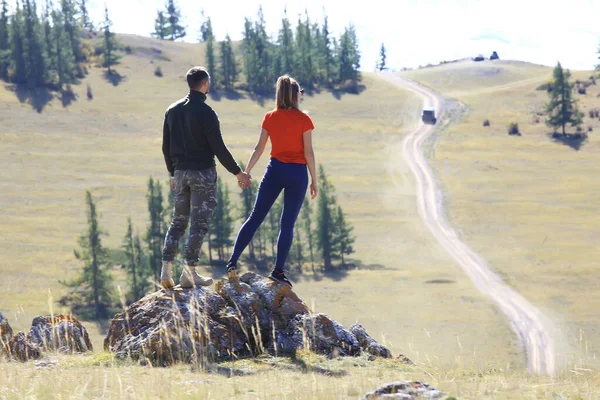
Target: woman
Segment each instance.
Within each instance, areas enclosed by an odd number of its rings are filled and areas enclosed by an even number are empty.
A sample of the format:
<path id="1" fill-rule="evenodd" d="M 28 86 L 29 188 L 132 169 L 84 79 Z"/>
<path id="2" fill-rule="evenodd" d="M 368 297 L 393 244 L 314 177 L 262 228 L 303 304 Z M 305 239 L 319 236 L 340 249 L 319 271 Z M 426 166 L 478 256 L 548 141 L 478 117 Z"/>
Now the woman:
<path id="1" fill-rule="evenodd" d="M 227 265 L 228 276 L 236 275 L 238 258 L 248 245 L 282 190 L 284 194 L 284 204 L 280 222 L 281 223 L 277 246 L 277 253 L 275 266 L 269 278 L 293 286 L 286 276 L 283 269 L 292 244 L 294 227 L 306 194 L 308 184 L 307 167 L 311 177 L 310 192 L 311 199 L 316 198 L 318 191 L 317 186 L 314 151 L 312 145 L 312 133 L 314 126 L 310 117 L 300 110 L 299 104 L 303 91 L 297 81 L 285 74 L 278 79 L 276 87 L 276 109 L 265 114 L 259 139 L 250 158 L 245 172 L 249 174 L 263 153 L 269 138 L 271 142 L 271 158 L 259 187 L 254 207 L 249 217 L 239 231 L 230 260 Z"/>

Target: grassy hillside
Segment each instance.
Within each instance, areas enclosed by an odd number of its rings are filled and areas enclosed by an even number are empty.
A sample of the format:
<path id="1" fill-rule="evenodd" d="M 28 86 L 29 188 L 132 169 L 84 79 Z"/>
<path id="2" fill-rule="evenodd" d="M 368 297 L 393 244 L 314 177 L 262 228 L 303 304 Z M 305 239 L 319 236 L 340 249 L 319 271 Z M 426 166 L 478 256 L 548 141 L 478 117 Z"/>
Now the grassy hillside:
<path id="1" fill-rule="evenodd" d="M 0 221 L 0 264 L 3 276 L 0 292 L 0 308 L 16 329 L 26 329 L 34 315 L 48 312 L 49 304 L 59 311 L 56 300 L 65 292 L 57 280 L 72 278 L 81 267 L 73 256 L 77 236 L 85 230 L 84 189 L 90 188 L 98 202 L 102 226 L 109 234 L 103 241 L 111 249 L 120 247 L 127 217 L 131 215 L 137 231 L 145 232 L 147 219 L 146 182 L 150 175 L 168 180 L 160 149 L 162 117 L 167 106 L 187 92 L 184 76 L 188 66 L 203 63 L 203 46 L 168 42 L 126 35 L 119 39 L 133 50 L 116 69 L 123 78 L 117 86 L 106 80 L 101 69 L 90 67 L 90 73 L 74 90 L 78 99 L 65 107 L 60 98 L 54 98 L 38 114 L 27 101 L 22 103 L 8 85 L 0 86 L 0 152 Z M 367 265 L 381 266 L 349 272 L 346 276 L 305 275 L 296 285 L 297 294 L 317 311 L 328 313 L 345 325 L 359 321 L 378 339 L 415 360 L 431 361 L 441 367 L 488 364 L 520 368 L 524 359 L 503 316 L 471 284 L 451 258 L 437 244 L 418 218 L 412 175 L 401 159 L 399 144 L 403 136 L 419 117 L 420 100 L 365 73 L 365 89 L 359 96 L 326 92 L 305 95 L 303 107 L 309 110 L 317 126 L 314 140 L 318 163 L 323 163 L 336 187 L 339 201 L 355 226 L 357 258 Z M 263 104 L 240 92 L 238 98 L 214 98 L 210 102 L 220 115 L 225 139 L 236 158 L 246 161 L 257 138 L 262 115 L 274 105 L 268 98 Z M 221 166 L 218 170 L 230 187 L 235 200 L 239 190 Z M 99 349 L 103 331 L 91 323 L 94 343 Z M 266 155 L 255 170 L 255 177 L 259 178 L 267 160 Z M 123 271 L 114 269 L 118 284 L 123 285 Z M 161 67 L 165 77 L 154 76 L 156 65 Z M 94 100 L 87 100 L 86 85 L 90 85 Z M 405 182 L 401 190 L 393 182 Z M 207 271 L 220 276 L 223 271 Z"/>
<path id="2" fill-rule="evenodd" d="M 600 299 L 597 263 L 600 253 L 597 243 L 600 233 L 599 174 L 600 141 L 597 136 L 600 129 L 600 120 L 588 118 L 588 110 L 600 107 L 600 87 L 591 85 L 585 95 L 575 95 L 584 114 L 584 130 L 592 129 L 586 142 L 567 145 L 549 138 L 550 130 L 540 115 L 548 98 L 546 91 L 535 89 L 551 78 L 553 69 L 524 63 L 505 61 L 486 61 L 481 63 L 465 62 L 406 72 L 407 76 L 465 104 L 469 113 L 439 138 L 431 159 L 437 175 L 443 186 L 449 218 L 465 239 L 504 279 L 555 321 L 557 343 L 561 358 L 558 365 L 568 361 L 587 362 L 597 365 L 595 360 L 600 351 L 600 320 L 597 315 Z M 518 123 L 522 136 L 508 136 L 507 127 L 510 122 Z M 574 71 L 572 80 L 587 81 L 593 71 Z M 485 119 L 490 121 L 490 127 L 482 127 Z"/>

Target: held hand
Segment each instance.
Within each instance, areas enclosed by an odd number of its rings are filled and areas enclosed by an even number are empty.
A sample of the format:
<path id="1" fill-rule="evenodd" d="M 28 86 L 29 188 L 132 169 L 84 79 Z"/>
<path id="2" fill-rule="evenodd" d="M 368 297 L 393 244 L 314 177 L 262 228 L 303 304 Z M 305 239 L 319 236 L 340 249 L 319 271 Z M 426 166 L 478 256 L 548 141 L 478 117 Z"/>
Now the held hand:
<path id="1" fill-rule="evenodd" d="M 314 182 L 310 184 L 310 196 L 313 200 L 317 197 L 318 193 L 318 188 L 317 186 Z"/>
<path id="2" fill-rule="evenodd" d="M 240 172 L 240 173 L 236 175 L 238 182 L 239 186 L 243 189 L 245 189 L 249 187 L 251 183 L 251 177 L 248 173 L 244 172 Z"/>
<path id="3" fill-rule="evenodd" d="M 175 179 L 174 177 L 171 177 L 171 188 L 174 192 L 176 186 Z"/>

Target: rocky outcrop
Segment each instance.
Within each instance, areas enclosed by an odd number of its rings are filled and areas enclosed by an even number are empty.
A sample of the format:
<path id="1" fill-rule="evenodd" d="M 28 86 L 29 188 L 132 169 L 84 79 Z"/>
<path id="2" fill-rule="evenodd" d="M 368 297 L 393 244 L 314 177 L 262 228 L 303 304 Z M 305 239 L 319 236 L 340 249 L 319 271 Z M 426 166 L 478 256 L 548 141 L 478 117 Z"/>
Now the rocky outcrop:
<path id="1" fill-rule="evenodd" d="M 350 328 L 350 332 L 356 337 L 362 349 L 373 356 L 385 358 L 392 358 L 392 353 L 385 347 L 375 341 L 366 331 L 363 326 L 359 324 L 355 324 Z"/>
<path id="2" fill-rule="evenodd" d="M 190 362 L 217 361 L 266 353 L 277 355 L 293 355 L 298 349 L 307 349 L 330 356 L 354 356 L 366 352 L 372 355 L 376 342 L 364 342 L 366 331 L 360 340 L 351 332 L 324 314 L 311 314 L 305 303 L 285 284 L 273 281 L 248 271 L 236 280 L 223 279 L 215 285 L 215 289 L 201 287 L 192 289 L 175 288 L 156 292 L 145 297 L 133 304 L 123 313 L 116 315 L 111 324 L 104 343 L 106 350 L 116 353 L 117 357 L 148 361 L 154 365 L 168 365 L 178 362 Z M 391 354 L 382 345 L 379 354 Z M 361 340 L 367 345 L 361 346 Z"/>
<path id="3" fill-rule="evenodd" d="M 393 399 L 402 400 L 425 399 L 446 399 L 446 394 L 435 389 L 426 384 L 416 381 L 412 382 L 396 382 L 390 383 L 379 388 L 372 392 L 367 393 L 362 399 L 363 400 Z"/>
<path id="4" fill-rule="evenodd" d="M 0 350 L 10 341 L 13 336 L 13 332 L 12 329 L 9 324 L 7 319 L 0 312 Z"/>
<path id="5" fill-rule="evenodd" d="M 20 332 L 9 341 L 6 347 L 6 351 L 9 357 L 17 360 L 24 361 L 32 359 L 39 359 L 44 351 L 56 351 L 67 354 L 82 353 L 92 351 L 92 345 L 87 331 L 83 325 L 75 317 L 59 315 L 57 316 L 35 317 L 28 333 Z"/>

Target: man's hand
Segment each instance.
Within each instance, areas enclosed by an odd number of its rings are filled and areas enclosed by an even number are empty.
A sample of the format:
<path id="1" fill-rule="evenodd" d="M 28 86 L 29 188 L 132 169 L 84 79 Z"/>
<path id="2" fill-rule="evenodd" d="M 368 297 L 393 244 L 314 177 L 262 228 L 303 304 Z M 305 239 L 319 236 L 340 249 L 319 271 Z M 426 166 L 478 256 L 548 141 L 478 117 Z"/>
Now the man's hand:
<path id="1" fill-rule="evenodd" d="M 174 177 L 171 177 L 171 188 L 174 192 L 176 186 L 175 179 Z"/>
<path id="2" fill-rule="evenodd" d="M 238 182 L 239 186 L 243 189 L 245 189 L 249 187 L 251 183 L 251 177 L 248 173 L 244 172 L 241 172 L 236 175 Z"/>

